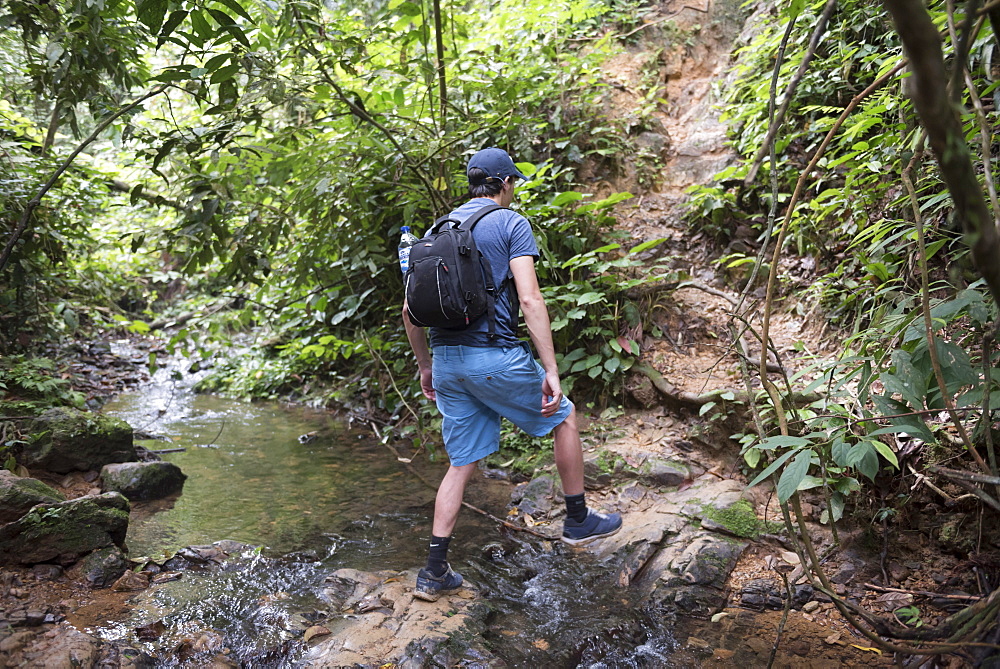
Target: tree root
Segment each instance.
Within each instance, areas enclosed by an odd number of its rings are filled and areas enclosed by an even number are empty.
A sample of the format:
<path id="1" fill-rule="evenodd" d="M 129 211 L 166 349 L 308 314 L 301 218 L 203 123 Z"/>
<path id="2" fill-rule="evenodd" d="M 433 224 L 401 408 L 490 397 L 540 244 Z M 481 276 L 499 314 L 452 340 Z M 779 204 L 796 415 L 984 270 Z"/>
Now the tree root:
<path id="1" fill-rule="evenodd" d="M 638 363 L 632 368 L 647 377 L 659 393 L 666 399 L 678 404 L 699 407 L 711 402 L 729 401 L 749 404 L 757 400 L 754 394 L 744 390 L 730 389 L 720 389 L 701 394 L 681 390 L 677 388 L 664 378 L 660 373 L 647 363 Z M 787 400 L 796 405 L 804 405 L 821 400 L 823 395 L 816 393 L 795 393 Z"/>

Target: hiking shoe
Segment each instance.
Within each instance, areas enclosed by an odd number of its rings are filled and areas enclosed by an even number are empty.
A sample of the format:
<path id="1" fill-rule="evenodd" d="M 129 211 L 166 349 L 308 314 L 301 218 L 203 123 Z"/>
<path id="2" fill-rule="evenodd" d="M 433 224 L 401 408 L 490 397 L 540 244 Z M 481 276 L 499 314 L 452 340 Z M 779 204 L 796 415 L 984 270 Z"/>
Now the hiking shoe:
<path id="1" fill-rule="evenodd" d="M 568 517 L 564 522 L 562 541 L 572 545 L 583 545 L 604 537 L 610 536 L 618 532 L 622 526 L 622 519 L 620 513 L 602 514 L 588 508 L 588 515 L 582 522 L 578 522 Z"/>
<path id="2" fill-rule="evenodd" d="M 436 601 L 442 593 L 453 591 L 461 587 L 463 580 L 462 576 L 453 571 L 449 564 L 445 573 L 441 576 L 434 576 L 426 567 L 419 570 L 414 591 L 414 596 L 425 601 Z"/>

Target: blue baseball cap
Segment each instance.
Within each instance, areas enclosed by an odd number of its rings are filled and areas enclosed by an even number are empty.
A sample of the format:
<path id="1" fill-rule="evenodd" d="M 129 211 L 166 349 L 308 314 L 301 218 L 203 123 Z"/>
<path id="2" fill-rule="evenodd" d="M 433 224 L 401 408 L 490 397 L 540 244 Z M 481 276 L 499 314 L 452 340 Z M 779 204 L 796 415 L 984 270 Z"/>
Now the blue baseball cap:
<path id="1" fill-rule="evenodd" d="M 467 168 L 467 173 L 474 168 L 478 168 L 485 172 L 488 176 L 472 185 L 479 185 L 497 177 L 501 182 L 508 177 L 513 176 L 526 181 L 527 177 L 520 172 L 507 152 L 499 148 L 493 147 L 478 151 L 470 158 Z"/>

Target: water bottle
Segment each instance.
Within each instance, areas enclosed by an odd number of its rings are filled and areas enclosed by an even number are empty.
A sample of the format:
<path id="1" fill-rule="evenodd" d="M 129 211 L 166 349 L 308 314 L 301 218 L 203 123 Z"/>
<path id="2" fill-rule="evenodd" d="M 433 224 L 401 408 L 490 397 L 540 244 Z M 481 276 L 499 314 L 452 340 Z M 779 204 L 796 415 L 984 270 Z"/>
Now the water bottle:
<path id="1" fill-rule="evenodd" d="M 417 237 L 410 232 L 410 226 L 402 226 L 400 240 L 398 248 L 398 252 L 400 267 L 403 274 L 407 272 L 409 264 L 410 247 L 419 241 Z"/>

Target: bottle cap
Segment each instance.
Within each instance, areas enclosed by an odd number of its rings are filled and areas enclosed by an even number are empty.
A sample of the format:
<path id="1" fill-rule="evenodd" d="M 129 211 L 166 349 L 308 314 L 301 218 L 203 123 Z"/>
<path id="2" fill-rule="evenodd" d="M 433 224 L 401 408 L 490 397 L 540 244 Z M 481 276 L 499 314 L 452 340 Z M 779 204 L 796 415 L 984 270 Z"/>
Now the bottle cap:
<path id="1" fill-rule="evenodd" d="M 403 233 L 410 232 L 410 228 L 411 227 L 403 225 L 405 226 L 401 226 L 401 232 Z"/>

